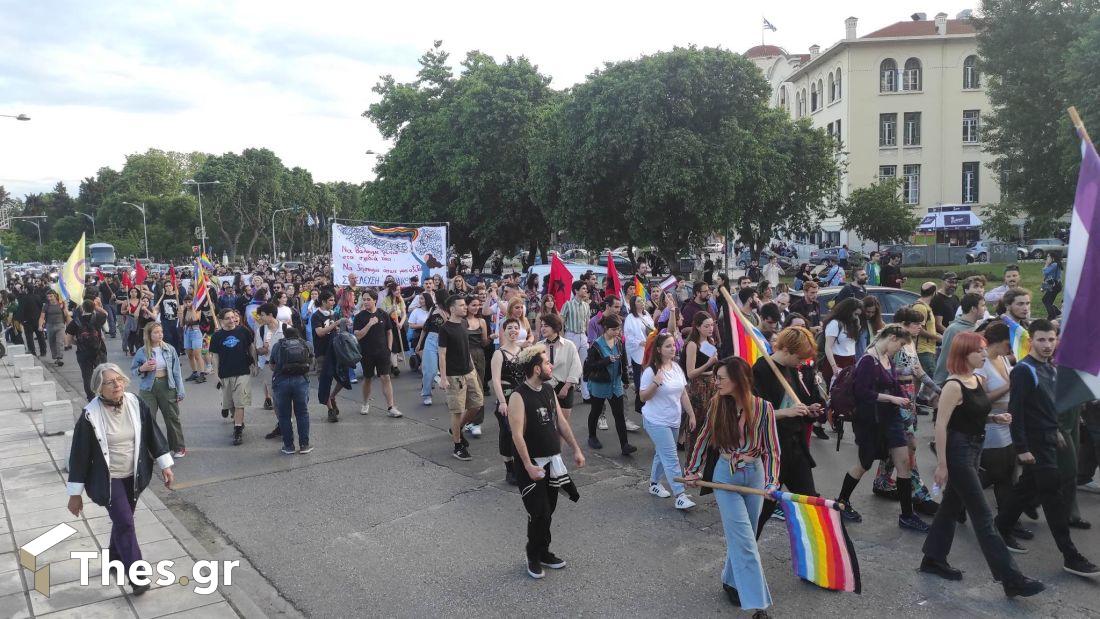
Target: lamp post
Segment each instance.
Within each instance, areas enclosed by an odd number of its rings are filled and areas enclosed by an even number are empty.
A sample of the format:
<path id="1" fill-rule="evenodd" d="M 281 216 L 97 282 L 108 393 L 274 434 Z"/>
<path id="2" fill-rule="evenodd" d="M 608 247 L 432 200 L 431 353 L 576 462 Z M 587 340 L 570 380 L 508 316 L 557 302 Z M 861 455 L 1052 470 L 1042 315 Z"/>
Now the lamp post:
<path id="1" fill-rule="evenodd" d="M 42 243 L 42 239 L 40 223 L 34 220 L 44 220 L 48 217 L 44 215 L 38 215 L 36 216 L 19 216 L 11 217 L 12 220 L 24 220 L 36 226 L 38 233 L 38 244 L 41 249 Z"/>
<path id="2" fill-rule="evenodd" d="M 147 234 L 146 215 L 146 210 L 143 202 L 140 206 L 130 202 L 123 201 L 122 204 L 131 206 L 139 210 L 142 214 L 144 243 L 145 247 L 146 259 L 149 260 L 149 247 Z"/>
<path id="3" fill-rule="evenodd" d="M 206 235 L 203 219 L 203 214 L 201 200 L 201 185 L 216 185 L 220 184 L 220 180 L 208 181 L 197 181 L 193 179 L 184 180 L 184 184 L 189 185 L 194 185 L 197 190 L 199 215 L 200 217 L 200 226 L 201 232 L 200 239 L 203 253 L 206 253 L 205 239 Z"/>
<path id="4" fill-rule="evenodd" d="M 272 222 L 271 226 L 272 234 L 272 259 L 273 263 L 278 260 L 278 254 L 276 250 L 275 220 L 275 216 L 280 212 L 297 210 L 294 206 L 289 208 L 276 209 L 272 214 Z"/>
<path id="5" fill-rule="evenodd" d="M 0 117 L 4 117 L 13 118 L 20 121 L 28 121 L 32 119 L 25 114 L 11 115 L 4 114 L 0 114 Z"/>
<path id="6" fill-rule="evenodd" d="M 75 211 L 76 214 L 81 215 L 88 219 L 91 223 L 93 228 L 93 237 L 97 236 L 95 225 L 95 221 L 94 217 L 89 214 L 77 211 Z"/>

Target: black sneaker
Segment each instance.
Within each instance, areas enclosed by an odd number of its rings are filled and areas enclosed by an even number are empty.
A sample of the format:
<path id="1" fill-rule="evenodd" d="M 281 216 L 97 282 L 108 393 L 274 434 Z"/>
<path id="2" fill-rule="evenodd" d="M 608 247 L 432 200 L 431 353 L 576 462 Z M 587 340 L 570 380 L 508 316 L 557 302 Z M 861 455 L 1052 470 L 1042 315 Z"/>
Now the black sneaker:
<path id="1" fill-rule="evenodd" d="M 912 530 L 919 532 L 926 532 L 930 529 L 930 525 L 924 521 L 917 515 L 912 513 L 900 515 L 898 521 L 899 527 Z"/>
<path id="2" fill-rule="evenodd" d="M 1006 535 L 1002 533 L 1002 537 L 1007 548 L 1010 552 L 1018 554 L 1026 554 L 1030 551 L 1023 546 L 1010 534 Z"/>
<path id="3" fill-rule="evenodd" d="M 821 426 L 814 425 L 812 430 L 814 436 L 820 439 L 828 440 L 830 438 L 823 427 Z"/>
<path id="4" fill-rule="evenodd" d="M 243 426 L 235 426 L 232 444 L 237 447 L 243 443 Z"/>
<path id="5" fill-rule="evenodd" d="M 472 456 L 469 453 L 465 445 L 458 443 L 454 445 L 453 456 L 455 458 L 462 461 L 468 461 L 472 460 Z"/>
<path id="6" fill-rule="evenodd" d="M 588 444 L 591 448 L 596 449 L 602 449 L 602 444 L 596 436 L 591 436 L 588 440 Z"/>
<path id="7" fill-rule="evenodd" d="M 185 382 L 190 382 L 194 381 L 198 377 L 198 373 L 196 372 L 191 372 L 193 373 L 186 378 L 185 377 Z"/>
<path id="8" fill-rule="evenodd" d="M 844 506 L 840 511 L 843 518 L 850 521 L 859 523 L 862 522 L 862 517 L 860 513 L 855 510 L 850 501 L 843 502 Z M 841 502 L 838 498 L 837 502 Z"/>
<path id="9" fill-rule="evenodd" d="M 274 429 L 270 432 L 265 435 L 265 439 L 274 439 L 282 437 L 282 433 L 279 425 L 276 425 Z"/>
<path id="10" fill-rule="evenodd" d="M 729 601 L 736 607 L 740 608 L 741 604 L 738 591 L 733 587 L 727 584 L 723 583 L 723 588 L 726 594 Z"/>
<path id="11" fill-rule="evenodd" d="M 132 595 L 136 597 L 145 594 L 150 588 L 150 584 L 142 585 L 132 584 Z"/>
<path id="12" fill-rule="evenodd" d="M 207 380 L 207 374 L 205 373 L 200 373 L 198 377 L 195 382 L 198 383 L 205 383 Z"/>
<path id="13" fill-rule="evenodd" d="M 469 442 L 465 435 L 465 432 L 460 432 L 460 438 L 461 444 L 465 447 L 469 447 Z M 453 436 L 451 429 L 448 429 L 448 434 Z"/>
<path id="14" fill-rule="evenodd" d="M 229 417 L 230 410 L 228 409 L 223 408 L 221 411 L 221 415 L 224 419 Z"/>
<path id="15" fill-rule="evenodd" d="M 530 577 L 536 579 L 542 579 L 545 575 L 542 565 L 539 561 L 532 559 L 527 559 L 527 572 Z"/>
<path id="16" fill-rule="evenodd" d="M 395 365 L 391 367 L 391 376 L 395 378 L 400 376 L 400 369 Z"/>
<path id="17" fill-rule="evenodd" d="M 265 398 L 263 405 L 263 409 L 266 410 L 273 410 L 273 403 L 271 398 Z"/>
<path id="18" fill-rule="evenodd" d="M 894 501 L 898 501 L 899 499 L 896 487 L 884 488 L 876 486 L 872 486 L 872 491 L 874 495 L 880 497 Z"/>
<path id="19" fill-rule="evenodd" d="M 1014 526 L 1012 532 L 1012 536 L 1019 539 L 1024 540 L 1031 540 L 1034 538 L 1034 534 L 1032 530 L 1028 528 L 1018 524 Z"/>
<path id="20" fill-rule="evenodd" d="M 313 451 L 313 446 L 308 443 L 304 443 L 299 446 L 298 454 L 307 454 Z"/>
<path id="21" fill-rule="evenodd" d="M 327 422 L 334 423 L 339 421 L 337 411 L 331 408 L 329 408 L 327 412 Z"/>
<path id="22" fill-rule="evenodd" d="M 1079 553 L 1069 556 L 1064 559 L 1064 570 L 1069 573 L 1084 577 L 1093 577 L 1100 576 L 1100 568 L 1099 568 Z"/>
<path id="23" fill-rule="evenodd" d="M 923 559 L 919 568 L 920 572 L 936 575 L 942 578 L 955 581 L 962 580 L 962 571 L 949 565 L 946 561 L 938 561 L 925 556 Z"/>
<path id="24" fill-rule="evenodd" d="M 627 457 L 638 450 L 638 448 L 631 444 L 627 443 L 622 446 L 622 454 Z"/>
<path id="25" fill-rule="evenodd" d="M 566 565 L 566 561 L 560 558 L 548 551 L 541 557 L 540 562 L 542 566 L 554 569 L 563 569 Z"/>
<path id="26" fill-rule="evenodd" d="M 1003 583 L 1003 589 L 1006 596 L 1010 598 L 1017 597 L 1029 597 L 1037 594 L 1045 590 L 1045 586 L 1042 582 L 1027 577 L 1021 576 L 1020 580 L 1010 583 Z"/>
<path id="27" fill-rule="evenodd" d="M 1087 530 L 1091 528 L 1091 523 L 1081 518 L 1076 518 L 1068 521 L 1068 526 L 1072 528 L 1083 530 Z"/>

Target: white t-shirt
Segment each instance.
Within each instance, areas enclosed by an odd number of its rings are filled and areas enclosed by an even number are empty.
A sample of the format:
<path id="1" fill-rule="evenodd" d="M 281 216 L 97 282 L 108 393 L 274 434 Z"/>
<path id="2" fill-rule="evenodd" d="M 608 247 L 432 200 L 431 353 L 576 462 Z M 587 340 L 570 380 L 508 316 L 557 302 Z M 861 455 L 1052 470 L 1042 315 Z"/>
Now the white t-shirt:
<path id="1" fill-rule="evenodd" d="M 265 325 L 259 325 L 257 328 L 257 340 L 259 343 L 258 349 L 266 346 L 269 352 L 278 341 L 284 338 L 284 333 L 285 325 L 279 323 L 276 328 L 269 328 Z M 258 367 L 263 368 L 267 368 L 269 361 L 269 354 L 258 355 Z M 259 336 L 260 332 L 260 327 L 262 327 L 263 333 L 262 342 Z"/>
<path id="2" fill-rule="evenodd" d="M 662 384 L 657 390 L 656 394 L 643 404 L 642 411 L 644 419 L 652 424 L 679 428 L 682 412 L 681 396 L 687 385 L 687 380 L 682 369 L 674 363 L 670 370 L 663 370 Z M 650 387 L 654 382 L 654 370 L 648 366 L 642 373 L 640 381 L 640 389 L 644 390 Z"/>
<path id="3" fill-rule="evenodd" d="M 292 320 L 293 310 L 288 306 L 278 306 L 276 318 L 279 322 L 286 326 L 292 326 Z"/>
<path id="4" fill-rule="evenodd" d="M 826 337 L 832 336 L 836 338 L 833 349 L 834 356 L 854 356 L 856 352 L 856 341 L 848 336 L 847 332 L 838 320 L 833 320 L 828 325 L 825 330 Z"/>
<path id="5" fill-rule="evenodd" d="M 408 324 L 416 324 L 423 325 L 429 315 L 428 311 L 421 307 L 417 307 L 411 311 L 408 320 Z"/>
<path id="6" fill-rule="evenodd" d="M 1012 444 L 1012 439 L 1009 425 L 1005 425 L 993 423 L 987 423 L 985 427 L 986 436 L 982 447 L 990 449 L 1006 447 Z M 992 359 L 987 359 L 983 367 L 974 372 L 983 378 L 983 382 L 987 391 L 995 390 L 1009 384 L 994 365 Z M 1007 391 L 1001 398 L 992 402 L 991 414 L 1006 413 L 1010 396 Z M 1001 370 L 1007 374 L 1010 370 L 1004 357 L 1000 357 L 998 361 L 1001 365 Z"/>

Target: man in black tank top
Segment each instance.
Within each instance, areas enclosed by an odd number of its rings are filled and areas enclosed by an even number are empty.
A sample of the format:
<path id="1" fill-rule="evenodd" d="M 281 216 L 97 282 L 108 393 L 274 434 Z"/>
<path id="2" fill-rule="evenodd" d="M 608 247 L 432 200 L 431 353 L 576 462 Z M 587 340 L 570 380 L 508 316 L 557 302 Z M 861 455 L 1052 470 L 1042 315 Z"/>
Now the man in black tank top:
<path id="1" fill-rule="evenodd" d="M 549 360 L 545 346 L 539 344 L 526 348 L 516 359 L 524 369 L 525 380 L 508 399 L 508 421 L 511 429 L 517 463 L 521 464 L 515 471 L 523 502 L 529 516 L 526 552 L 528 574 L 535 579 L 544 577 L 543 566 L 555 569 L 564 568 L 566 563 L 548 550 L 551 540 L 550 527 L 559 489 L 566 492 L 572 501 L 578 501 L 579 495 L 566 470 L 561 454 L 561 439 L 570 444 L 576 467 L 585 466 L 585 457 L 561 411 L 551 385 L 542 384 L 551 380 L 552 364 Z"/>

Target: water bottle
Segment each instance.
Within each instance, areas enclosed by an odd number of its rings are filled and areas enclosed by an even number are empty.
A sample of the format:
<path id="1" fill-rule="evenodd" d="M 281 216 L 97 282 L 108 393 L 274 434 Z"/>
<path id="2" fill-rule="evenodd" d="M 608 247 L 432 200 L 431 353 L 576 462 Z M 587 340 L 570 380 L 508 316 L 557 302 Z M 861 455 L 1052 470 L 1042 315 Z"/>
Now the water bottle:
<path id="1" fill-rule="evenodd" d="M 934 483 L 930 491 L 931 493 L 931 498 L 935 501 L 939 501 L 942 497 L 942 488 L 938 483 Z"/>

